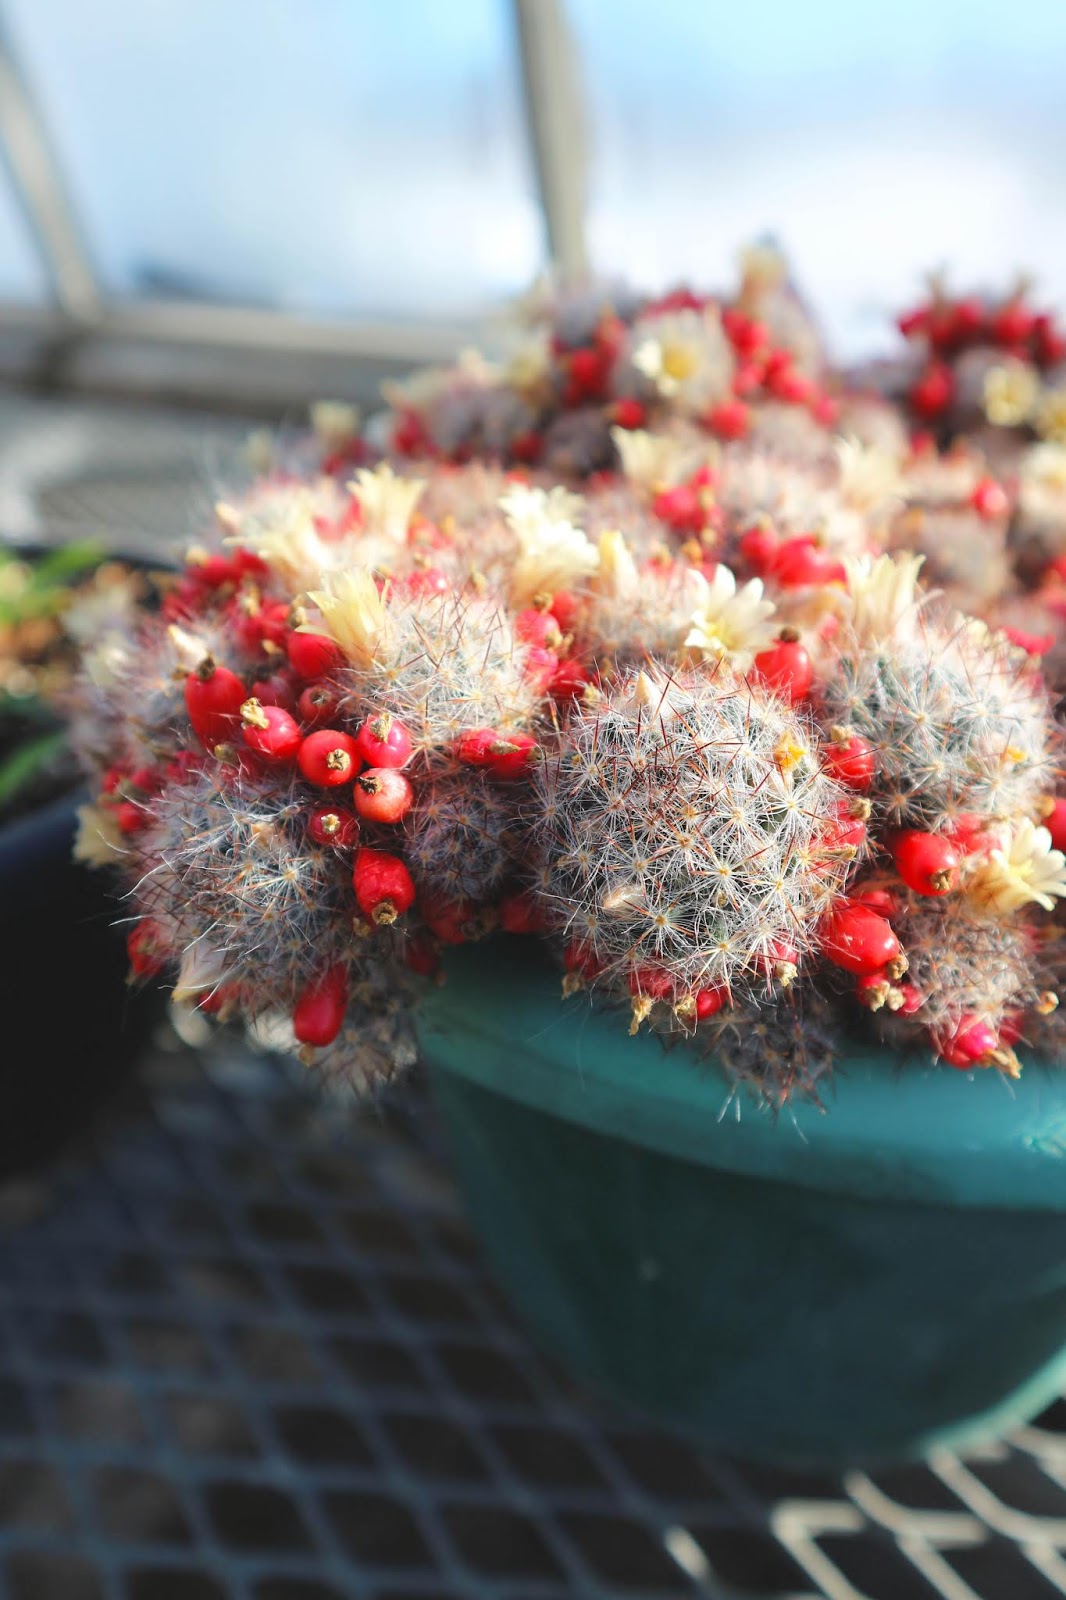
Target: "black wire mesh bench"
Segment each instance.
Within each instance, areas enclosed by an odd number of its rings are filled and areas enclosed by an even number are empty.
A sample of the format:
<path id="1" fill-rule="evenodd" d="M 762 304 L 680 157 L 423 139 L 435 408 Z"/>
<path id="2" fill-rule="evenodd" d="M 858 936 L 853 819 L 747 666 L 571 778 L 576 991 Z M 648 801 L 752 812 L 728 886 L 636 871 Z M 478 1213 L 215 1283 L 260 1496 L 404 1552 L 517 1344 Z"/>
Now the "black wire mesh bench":
<path id="1" fill-rule="evenodd" d="M 374 1110 L 324 1104 L 286 1068 L 231 1048 L 202 1057 L 165 1034 L 151 1050 L 138 1083 L 93 1137 L 52 1169 L 0 1191 L 0 1591 L 9 1600 L 546 1600 L 615 1596 L 826 1597 L 830 1600 L 1039 1600 L 1066 1594 L 1066 1403 L 1057 1403 L 1033 1426 L 963 1462 L 950 1454 L 895 1472 L 820 1478 L 708 1458 L 597 1406 L 533 1351 L 485 1274 L 453 1193 L 430 1106 L 417 1082 Z"/>

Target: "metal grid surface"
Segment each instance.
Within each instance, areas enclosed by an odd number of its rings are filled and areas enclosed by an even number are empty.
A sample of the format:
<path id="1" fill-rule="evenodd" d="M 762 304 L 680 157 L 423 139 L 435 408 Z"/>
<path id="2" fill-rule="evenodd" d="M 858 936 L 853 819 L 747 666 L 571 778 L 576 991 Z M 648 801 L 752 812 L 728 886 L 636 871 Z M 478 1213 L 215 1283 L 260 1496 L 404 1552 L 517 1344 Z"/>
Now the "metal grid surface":
<path id="1" fill-rule="evenodd" d="M 424 1095 L 410 1087 L 395 1107 L 357 1112 L 320 1103 L 283 1068 L 236 1053 L 204 1057 L 174 1043 L 154 1047 L 139 1084 L 90 1144 L 47 1173 L 0 1191 L 0 1590 L 11 1600 L 545 1600 L 615 1596 L 827 1597 L 831 1600 L 1036 1600 L 1066 1594 L 1066 1403 L 994 1450 L 873 1476 L 809 1477 L 707 1458 L 595 1407 L 533 1353 L 486 1278 L 451 1188 Z"/>

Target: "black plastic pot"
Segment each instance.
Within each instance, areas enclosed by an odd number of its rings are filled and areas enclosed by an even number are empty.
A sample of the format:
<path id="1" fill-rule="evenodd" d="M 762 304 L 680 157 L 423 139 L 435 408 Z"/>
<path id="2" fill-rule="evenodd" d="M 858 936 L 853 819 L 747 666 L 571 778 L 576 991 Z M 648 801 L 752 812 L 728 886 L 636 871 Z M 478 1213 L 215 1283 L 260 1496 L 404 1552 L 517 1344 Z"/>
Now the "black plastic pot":
<path id="1" fill-rule="evenodd" d="M 127 964 L 122 936 L 112 926 L 117 907 L 107 893 L 106 876 L 74 863 L 71 855 L 80 795 L 71 792 L 0 828 L 0 1180 L 41 1164 L 84 1128 L 123 1082 L 162 1005 L 156 993 L 132 991 L 125 982 Z"/>

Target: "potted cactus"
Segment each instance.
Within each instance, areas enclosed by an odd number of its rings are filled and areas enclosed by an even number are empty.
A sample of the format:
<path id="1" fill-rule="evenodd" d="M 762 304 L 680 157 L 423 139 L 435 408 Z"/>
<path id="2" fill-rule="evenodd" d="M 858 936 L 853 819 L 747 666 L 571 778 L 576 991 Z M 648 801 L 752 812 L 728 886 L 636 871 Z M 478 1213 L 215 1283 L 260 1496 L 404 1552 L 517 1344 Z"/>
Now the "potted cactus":
<path id="1" fill-rule="evenodd" d="M 133 601 L 133 581 L 128 570 L 102 562 L 98 548 L 85 544 L 47 552 L 0 551 L 0 909 L 5 949 L 3 1000 L 7 1016 L 32 1029 L 47 1017 L 48 1069 L 28 1074 L 9 1062 L 0 1078 L 0 1177 L 7 1177 L 44 1159 L 85 1122 L 119 1080 L 129 1061 L 141 1018 L 152 1009 L 148 996 L 124 996 L 122 946 L 107 930 L 114 911 L 101 882 L 70 863 L 71 846 L 76 832 L 80 773 L 62 724 L 61 708 L 70 685 L 80 636 Z M 55 1006 L 60 985 L 64 1003 Z"/>
<path id="2" fill-rule="evenodd" d="M 79 854 L 121 874 L 133 973 L 169 980 L 175 1001 L 295 1051 L 317 1074 L 364 1090 L 410 1062 L 420 1041 L 492 1261 L 545 1343 L 602 1386 L 670 1423 L 740 1453 L 834 1462 L 895 1456 L 1032 1410 L 1061 1380 L 1066 1314 L 1057 1285 L 1066 1077 L 1056 1072 L 1066 805 L 1056 797 L 1058 740 L 1048 679 L 1031 647 L 920 587 L 921 558 L 896 549 L 909 502 L 929 492 L 929 458 L 835 437 L 805 402 L 805 448 L 735 441 L 672 408 L 661 377 L 751 333 L 702 302 L 694 324 L 661 307 L 616 355 L 658 431 L 613 425 L 611 462 L 583 480 L 428 457 L 372 464 L 330 411 L 328 448 L 311 474 L 280 461 L 241 499 L 224 503 L 159 608 L 90 642 L 72 705 L 73 738 L 98 778 L 80 827 Z M 654 353 L 656 317 L 672 319 Z"/>

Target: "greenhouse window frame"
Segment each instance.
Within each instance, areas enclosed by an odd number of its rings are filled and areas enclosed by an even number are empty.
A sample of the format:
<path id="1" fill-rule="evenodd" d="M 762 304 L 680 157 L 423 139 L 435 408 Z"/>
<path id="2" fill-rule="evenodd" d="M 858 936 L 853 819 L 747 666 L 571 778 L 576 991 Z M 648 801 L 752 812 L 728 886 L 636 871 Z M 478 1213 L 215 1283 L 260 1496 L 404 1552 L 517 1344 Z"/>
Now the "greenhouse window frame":
<path id="1" fill-rule="evenodd" d="M 0 301 L 0 378 L 49 387 L 265 409 L 326 394 L 365 400 L 382 376 L 453 358 L 464 346 L 484 340 L 489 314 L 468 319 L 317 318 L 257 307 L 188 300 L 116 299 L 105 294 L 42 110 L 16 52 L 0 6 L 0 150 L 52 294 L 42 304 Z M 549 270 L 559 278 L 580 278 L 586 266 L 584 112 L 576 55 L 563 0 L 510 0 L 527 142 L 545 229 Z"/>

